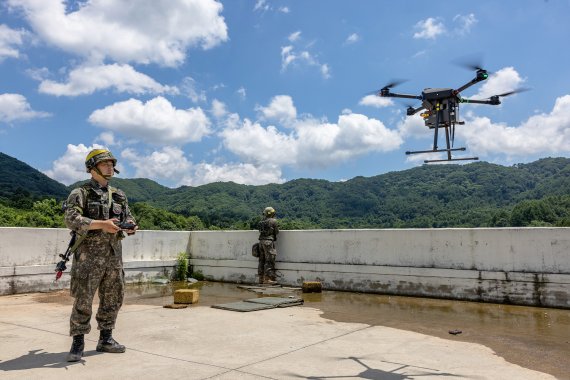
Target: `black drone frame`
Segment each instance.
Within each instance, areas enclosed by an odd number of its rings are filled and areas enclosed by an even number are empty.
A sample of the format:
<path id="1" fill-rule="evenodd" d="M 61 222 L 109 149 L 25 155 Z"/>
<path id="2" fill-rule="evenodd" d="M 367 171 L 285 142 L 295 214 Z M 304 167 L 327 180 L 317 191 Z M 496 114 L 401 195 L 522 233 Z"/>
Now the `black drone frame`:
<path id="1" fill-rule="evenodd" d="M 477 67 L 476 76 L 470 81 L 457 89 L 447 88 L 425 88 L 420 95 L 399 94 L 390 92 L 390 88 L 394 87 L 401 82 L 390 83 L 376 93 L 376 96 L 401 98 L 418 100 L 422 101 L 422 105 L 417 108 L 409 106 L 406 113 L 409 117 L 424 109 L 427 111 L 420 114 L 423 118 L 426 126 L 431 129 L 434 129 L 434 136 L 433 149 L 420 151 L 407 151 L 406 154 L 433 153 L 443 152 L 447 153 L 447 159 L 429 160 L 424 160 L 425 163 L 451 161 L 478 160 L 478 157 L 472 157 L 452 158 L 452 151 L 465 151 L 466 147 L 454 148 L 453 146 L 455 134 L 455 128 L 456 124 L 462 125 L 466 122 L 457 120 L 460 103 L 495 105 L 501 104 L 500 97 L 511 95 L 518 92 L 524 91 L 524 89 L 515 90 L 502 94 L 489 97 L 491 98 L 480 100 L 461 98 L 460 93 L 470 87 L 488 78 L 488 72 L 484 69 Z M 438 135 L 440 127 L 444 129 L 446 142 L 446 149 L 438 149 Z"/>

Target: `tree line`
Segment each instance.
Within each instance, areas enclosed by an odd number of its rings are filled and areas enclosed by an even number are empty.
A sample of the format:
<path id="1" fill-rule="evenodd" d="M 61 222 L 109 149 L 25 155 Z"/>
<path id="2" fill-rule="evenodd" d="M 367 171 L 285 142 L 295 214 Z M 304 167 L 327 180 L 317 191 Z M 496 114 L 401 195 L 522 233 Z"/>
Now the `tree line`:
<path id="1" fill-rule="evenodd" d="M 256 186 L 228 183 L 215 183 L 194 187 L 183 186 L 175 189 L 167 188 L 148 179 L 112 179 L 112 184 L 124 190 L 128 196 L 131 208 L 142 229 L 161 230 L 184 230 L 225 229 L 244 230 L 255 229 L 265 206 L 275 207 L 282 229 L 395 228 L 511 227 L 534 226 L 570 226 L 570 158 L 546 158 L 527 164 L 520 164 L 508 167 L 481 162 L 464 165 L 446 165 L 426 166 L 369 177 L 357 177 L 344 182 L 331 182 L 323 180 L 299 179 L 280 184 Z M 18 169 L 19 173 L 4 173 L 0 190 L 0 226 L 47 227 L 64 227 L 61 202 L 77 184 L 67 187 L 22 165 Z M 31 173 L 21 182 L 22 171 Z M 4 157 L 0 154 L 0 169 Z"/>

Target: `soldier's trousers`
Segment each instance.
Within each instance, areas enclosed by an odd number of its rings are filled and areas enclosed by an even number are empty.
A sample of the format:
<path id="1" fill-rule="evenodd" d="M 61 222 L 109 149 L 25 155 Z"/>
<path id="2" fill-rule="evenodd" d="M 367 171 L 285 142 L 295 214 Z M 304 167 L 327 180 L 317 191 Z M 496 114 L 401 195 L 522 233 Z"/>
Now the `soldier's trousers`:
<path id="1" fill-rule="evenodd" d="M 276 279 L 275 270 L 275 261 L 277 253 L 275 246 L 275 242 L 271 240 L 259 240 L 259 251 L 258 276 L 265 276 L 267 279 L 274 280 Z"/>
<path id="2" fill-rule="evenodd" d="M 111 249 L 105 252 L 97 252 L 81 250 L 76 254 L 71 271 L 71 296 L 75 298 L 72 313 L 70 319 L 70 335 L 88 334 L 91 329 L 92 304 L 97 289 L 99 294 L 99 305 L 96 317 L 99 330 L 109 330 L 114 328 L 117 316 L 123 302 L 124 294 L 124 275 L 121 256 L 115 255 Z"/>

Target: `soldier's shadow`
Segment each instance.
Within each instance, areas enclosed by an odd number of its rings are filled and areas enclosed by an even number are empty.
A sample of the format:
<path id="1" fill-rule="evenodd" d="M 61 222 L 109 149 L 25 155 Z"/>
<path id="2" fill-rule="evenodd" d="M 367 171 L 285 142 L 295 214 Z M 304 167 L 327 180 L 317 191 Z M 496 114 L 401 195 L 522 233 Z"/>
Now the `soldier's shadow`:
<path id="1" fill-rule="evenodd" d="M 36 350 L 32 350 L 25 354 L 17 358 L 0 362 L 0 371 L 14 371 L 39 368 L 67 368 L 71 366 L 80 364 L 85 366 L 85 362 L 83 359 L 77 362 L 67 362 L 66 359 L 68 352 L 51 353 L 46 352 L 42 349 L 38 349 Z M 84 357 L 101 354 L 98 352 L 94 350 L 84 352 Z"/>

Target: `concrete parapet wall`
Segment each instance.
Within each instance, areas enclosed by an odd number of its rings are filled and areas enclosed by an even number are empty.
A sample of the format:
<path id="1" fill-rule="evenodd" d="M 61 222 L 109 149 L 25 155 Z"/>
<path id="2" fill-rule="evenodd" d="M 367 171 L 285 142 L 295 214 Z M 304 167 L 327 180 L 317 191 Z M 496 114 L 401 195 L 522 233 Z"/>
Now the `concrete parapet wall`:
<path id="1" fill-rule="evenodd" d="M 66 251 L 71 237 L 68 229 L 26 228 L 0 227 L 0 295 L 59 289 L 69 287 L 69 271 L 72 264 L 71 260 L 67 265 L 68 269 L 58 281 L 54 283 L 55 275 L 55 265 L 62 259 L 58 256 Z M 123 242 L 123 256 L 125 275 L 127 282 L 144 282 L 159 276 L 169 276 L 176 264 L 177 255 L 181 252 L 188 252 L 188 244 L 190 240 L 190 232 L 160 231 L 139 231 L 135 235 L 127 237 Z"/>
<path id="2" fill-rule="evenodd" d="M 413 296 L 418 296 L 553 307 L 570 308 L 570 228 L 483 228 L 481 229 L 339 230 L 284 231 L 280 234 L 278 244 L 277 270 L 282 274 L 281 283 L 298 286 L 304 281 L 320 280 L 325 289 L 329 289 Z M 206 277 L 213 280 L 250 283 L 256 281 L 257 261 L 251 254 L 251 246 L 257 237 L 256 232 L 193 232 L 190 247 L 194 270 L 201 270 Z"/>
<path id="3" fill-rule="evenodd" d="M 305 281 L 320 280 L 326 289 L 418 296 L 553 307 L 570 308 L 570 228 L 484 228 L 480 229 L 420 229 L 283 231 L 279 234 L 277 265 L 283 284 L 299 286 Z M 209 280 L 241 283 L 255 283 L 257 273 L 257 259 L 251 256 L 251 245 L 257 241 L 257 231 L 199 231 L 189 232 L 139 231 L 135 236 L 126 238 L 123 244 L 123 256 L 128 281 L 145 281 L 161 273 L 172 271 L 179 252 L 188 252 L 195 271 L 200 270 Z M 0 294 L 30 291 L 48 290 L 53 282 L 55 264 L 68 245 L 69 232 L 63 229 L 0 228 Z M 57 286 L 66 286 L 69 280 L 65 275 Z"/>

